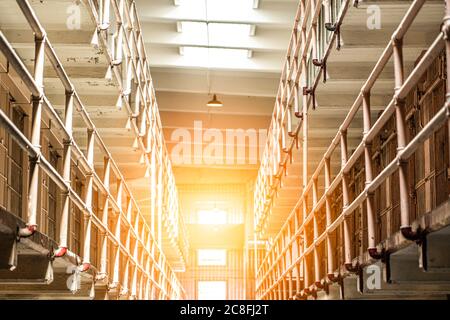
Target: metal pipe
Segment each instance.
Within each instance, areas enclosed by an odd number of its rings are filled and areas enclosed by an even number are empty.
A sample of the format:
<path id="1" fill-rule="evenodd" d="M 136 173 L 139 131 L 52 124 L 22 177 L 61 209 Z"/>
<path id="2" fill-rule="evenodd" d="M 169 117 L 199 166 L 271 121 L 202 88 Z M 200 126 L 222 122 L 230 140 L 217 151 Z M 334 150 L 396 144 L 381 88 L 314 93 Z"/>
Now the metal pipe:
<path id="1" fill-rule="evenodd" d="M 440 36 L 439 36 L 427 52 L 425 56 L 412 72 L 409 78 L 413 78 L 417 79 L 426 69 L 432 61 L 430 57 L 437 55 L 437 49 L 439 45 L 438 40 Z M 382 128 L 394 111 L 394 100 L 392 100 L 385 110 L 372 127 L 365 139 L 367 143 L 373 140 L 376 133 Z M 361 143 L 350 158 L 344 171 L 348 172 L 350 168 L 349 163 L 353 163 L 363 151 L 363 143 Z M 340 136 L 340 130 L 333 140 L 332 143 L 324 155 L 324 157 L 329 157 L 338 143 Z M 372 78 L 376 73 L 381 73 L 382 69 L 380 69 L 381 62 L 385 59 L 385 56 L 389 50 L 385 50 L 383 54 L 371 75 Z M 361 103 L 359 100 L 363 98 L 360 94 L 351 109 L 350 114 L 355 114 L 357 109 Z M 338 175 L 337 179 L 334 179 L 329 189 L 334 190 L 340 180 L 340 176 Z M 322 168 L 323 160 L 322 159 L 312 177 L 317 177 Z M 345 122 L 351 121 L 351 117 L 347 116 Z M 392 44 L 387 47 L 391 48 L 390 52 L 393 53 Z M 309 189 L 310 184 L 307 184 L 306 193 Z M 367 81 L 365 87 L 368 88 Z"/>
<path id="2" fill-rule="evenodd" d="M 326 208 L 326 225 L 327 229 L 331 224 L 332 222 L 331 211 L 331 200 L 329 195 L 327 195 L 327 192 L 330 187 L 331 175 L 331 171 L 330 158 L 325 158 L 325 194 L 326 204 L 325 202 Z M 331 237 L 329 233 L 327 233 L 327 240 L 326 244 L 327 250 L 327 276 L 330 281 L 334 281 L 334 254 L 333 250 Z"/>
<path id="3" fill-rule="evenodd" d="M 63 178 L 66 183 L 70 185 L 71 183 L 71 152 L 73 141 L 72 135 L 73 117 L 73 104 L 74 96 L 73 92 L 66 92 L 65 113 L 65 122 L 64 126 L 66 129 L 70 139 L 64 140 L 63 170 Z M 68 193 L 63 193 L 63 208 L 61 216 L 60 225 L 60 232 L 59 247 L 56 251 L 54 255 L 56 257 L 60 257 L 66 254 L 68 246 L 68 236 L 70 205 L 70 197 Z"/>
<path id="4" fill-rule="evenodd" d="M 63 139 L 72 140 L 71 135 L 62 123 L 46 97 L 42 93 L 38 85 L 41 81 L 33 79 L 2 34 L 0 40 L 0 47 L 2 52 L 9 61 L 9 63 L 18 73 L 21 76 L 22 80 L 35 97 L 40 97 L 47 113 L 54 122 L 60 127 L 63 134 Z M 72 86 L 59 61 L 50 43 L 46 41 L 45 32 L 39 23 L 31 8 L 26 0 L 19 0 L 18 2 L 22 9 L 36 35 L 38 42 L 44 41 L 44 45 L 39 47 L 44 49 L 47 54 L 49 59 L 56 71 L 67 91 L 72 91 Z M 57 172 L 39 152 L 31 152 L 32 149 L 26 149 L 30 154 L 34 154 L 40 161 L 37 167 L 41 167 L 62 190 L 68 194 L 67 199 L 69 199 L 85 213 L 87 210 L 86 205 Z M 100 149 L 109 154 L 95 129 L 76 92 L 75 93 L 75 103 L 79 106 L 78 110 L 89 129 L 93 129 L 100 143 Z M 92 166 L 85 165 L 87 161 L 76 144 L 73 144 L 72 149 L 83 170 L 89 171 L 93 171 Z M 35 74 L 40 74 L 43 69 L 42 59 L 38 58 L 36 62 Z M 93 178 L 96 184 L 100 181 L 94 172 Z M 33 142 L 38 141 L 37 136 L 32 134 Z M 43 50 L 39 49 L 39 58 L 43 56 Z M 98 186 L 100 190 L 105 190 L 101 182 Z M 113 168 L 120 174 L 117 167 L 113 161 Z M 98 226 L 104 228 L 98 221 L 94 219 Z M 133 228 L 133 237 L 137 234 Z M 121 250 L 128 251 L 122 245 Z M 164 272 L 164 278 L 167 279 L 167 275 Z M 40 109 L 35 108 L 35 113 Z M 57 249 L 56 255 L 60 254 Z M 111 203 L 116 207 L 115 202 Z M 119 211 L 122 217 L 123 212 Z M 25 147 L 29 147 L 25 142 Z M 108 236 L 112 235 L 107 232 Z M 24 145 L 23 141 L 20 145 Z M 40 106 L 36 103 L 35 106 Z M 137 241 L 142 241 L 138 238 Z M 143 222 L 146 227 L 148 226 Z M 66 204 L 69 204 L 67 200 Z"/>
<path id="5" fill-rule="evenodd" d="M 403 52 L 403 38 L 394 38 L 393 44 L 394 48 L 394 64 L 395 86 L 395 90 L 396 94 L 395 99 L 395 114 L 397 138 L 397 156 L 405 148 L 406 144 L 405 104 L 405 100 L 398 97 L 397 94 L 403 85 L 404 81 Z M 399 179 L 400 201 L 401 224 L 400 229 L 404 237 L 409 240 L 417 240 L 419 236 L 418 233 L 413 232 L 410 224 L 409 213 L 410 215 L 409 192 L 407 177 L 408 163 L 405 161 L 401 161 L 399 167 Z"/>

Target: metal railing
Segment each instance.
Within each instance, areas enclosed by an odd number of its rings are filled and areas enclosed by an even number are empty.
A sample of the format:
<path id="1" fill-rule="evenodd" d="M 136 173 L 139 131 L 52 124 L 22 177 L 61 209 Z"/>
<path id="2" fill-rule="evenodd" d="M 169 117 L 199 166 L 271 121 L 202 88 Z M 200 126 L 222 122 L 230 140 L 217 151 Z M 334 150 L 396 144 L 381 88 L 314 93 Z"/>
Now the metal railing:
<path id="1" fill-rule="evenodd" d="M 335 259 L 335 253 L 339 250 L 338 242 L 343 244 L 343 265 L 347 272 L 352 272 L 361 266 L 353 266 L 351 247 L 352 238 L 350 233 L 349 216 L 364 203 L 368 229 L 362 229 L 363 235 L 367 240 L 367 252 L 370 259 L 380 259 L 384 254 L 377 249 L 375 232 L 376 225 L 373 195 L 383 182 L 398 170 L 398 177 L 400 208 L 400 229 L 402 236 L 408 240 L 418 240 L 422 236 L 419 230 L 415 231 L 411 228 L 409 190 L 407 179 L 407 160 L 412 156 L 419 146 L 448 121 L 450 114 L 449 94 L 450 86 L 447 80 L 447 100 L 430 121 L 420 129 L 411 140 L 407 141 L 406 129 L 405 100 L 408 94 L 418 83 L 426 71 L 446 46 L 447 61 L 450 55 L 450 1 L 446 1 L 447 9 L 442 30 L 405 80 L 404 74 L 403 39 L 426 0 L 415 0 L 400 23 L 364 85 L 324 155 L 310 178 L 303 171 L 303 189 L 300 197 L 258 268 L 257 275 L 257 297 L 264 299 L 284 299 L 302 297 L 322 288 L 324 282 L 333 282 L 337 280 L 336 273 L 341 270 Z M 397 155 L 378 174 L 374 175 L 371 145 L 375 138 L 395 113 Z M 395 86 L 393 98 L 373 124 L 371 120 L 370 94 L 375 82 L 393 56 Z M 347 147 L 347 131 L 361 106 L 363 115 L 363 137 L 349 158 Z M 354 194 L 350 196 L 348 175 L 362 156 L 365 176 L 365 185 L 360 192 L 355 189 Z M 332 180 L 330 161 L 336 149 L 340 149 L 341 169 Z M 332 210 L 333 200 L 335 193 L 339 193 L 340 206 Z M 304 102 L 303 121 L 307 120 L 308 100 Z M 319 178 L 324 178 L 324 191 L 319 194 Z M 304 16 L 302 5 L 297 16 Z M 281 124 L 273 119 L 272 128 Z M 307 154 L 303 161 L 304 171 L 307 164 Z M 303 144 L 303 152 L 307 153 L 307 145 Z M 265 201 L 257 196 L 254 201 Z M 261 208 L 255 213 L 261 217 Z M 270 143 L 266 151 L 271 152 Z M 448 63 L 445 70 L 449 71 Z M 302 138 L 307 138 L 307 132 Z"/>
<path id="2" fill-rule="evenodd" d="M 328 57 L 335 43 L 340 49 L 340 28 L 349 4 L 349 0 L 320 0 L 316 1 L 300 0 L 287 52 L 286 60 L 283 67 L 274 110 L 266 144 L 256 182 L 254 203 L 255 213 L 255 224 L 258 232 L 263 232 L 267 225 L 275 196 L 282 183 L 282 178 L 286 171 L 287 162 L 292 161 L 292 149 L 299 143 L 298 138 L 301 130 L 303 130 L 302 146 L 303 150 L 303 159 L 307 159 L 308 142 L 307 138 L 308 124 L 308 106 L 311 100 L 315 109 L 315 91 L 322 74 L 326 82 L 326 65 Z M 306 184 L 307 170 L 305 166 L 302 173 Z"/>
<path id="3" fill-rule="evenodd" d="M 117 101 L 117 108 L 125 107 L 129 115 L 128 127 L 135 135 L 134 147 L 142 152 L 141 162 L 146 164 L 148 168 L 146 175 L 151 177 L 152 218 L 157 216 L 166 222 L 169 228 L 164 228 L 159 224 L 159 234 L 166 232 L 169 239 L 186 239 L 182 228 L 179 224 L 180 210 L 178 204 L 178 193 L 176 187 L 170 159 L 164 140 L 163 132 L 151 74 L 149 62 L 135 1 L 127 0 L 84 0 L 91 9 L 92 18 L 97 27 L 92 39 L 92 45 L 101 45 L 106 55 L 109 66 L 106 76 L 114 79 L 120 90 L 120 94 Z M 188 244 L 184 241 L 173 241 L 176 245 L 174 249 L 180 253 L 179 264 L 184 265 L 187 258 Z M 162 210 L 157 213 L 153 210 Z"/>
<path id="4" fill-rule="evenodd" d="M 75 205 L 84 215 L 83 246 L 80 270 L 85 271 L 91 268 L 96 270 L 96 281 L 107 279 L 108 288 L 119 288 L 121 293 L 143 299 L 179 299 L 184 297 L 183 289 L 154 236 L 151 227 L 146 221 L 125 179 L 91 119 L 79 95 L 68 76 L 43 28 L 27 0 L 16 0 L 35 35 L 35 49 L 34 74 L 31 75 L 4 35 L 0 31 L 0 51 L 6 57 L 10 67 L 16 71 L 32 96 L 31 134 L 30 139 L 18 129 L 5 113 L 0 110 L 0 123 L 29 155 L 30 168 L 28 190 L 26 227 L 19 230 L 18 237 L 26 237 L 32 235 L 37 229 L 37 216 L 39 185 L 39 174 L 41 170 L 53 180 L 61 191 L 63 203 L 59 228 L 59 248 L 53 252 L 53 258 L 68 257 L 77 262 L 81 261 L 70 249 L 68 241 L 70 208 Z M 146 90 L 139 91 L 143 98 L 142 105 L 138 103 L 136 108 L 144 109 L 139 114 L 148 121 L 141 121 L 146 125 L 144 131 L 138 129 L 136 123 L 137 110 L 133 111 L 133 120 L 130 126 L 136 131 L 139 146 L 147 156 L 145 160 L 149 169 L 163 171 L 158 167 L 163 167 L 166 171 L 163 176 L 165 181 L 160 180 L 159 184 L 165 183 L 168 194 L 164 195 L 161 188 L 155 198 L 162 203 L 167 203 L 172 214 L 178 214 L 177 196 L 170 164 L 165 148 L 153 87 L 150 85 L 148 63 L 146 69 L 135 72 L 136 79 L 145 78 Z M 52 166 L 41 152 L 40 143 L 43 115 L 52 120 L 52 130 L 58 133 L 64 147 L 62 173 Z M 44 76 L 45 54 L 65 90 L 65 99 L 64 119 L 62 120 L 47 97 L 43 88 Z M 73 124 L 74 110 L 78 113 L 86 128 L 87 136 L 86 153 L 82 151 L 75 141 L 73 135 Z M 91 265 L 91 230 L 93 224 L 101 233 L 100 265 L 96 266 Z M 71 168 L 73 164 L 77 166 L 85 180 L 85 194 L 80 194 L 71 186 L 72 175 Z M 93 207 L 93 198 L 94 188 L 101 194 L 104 200 L 102 212 L 94 212 Z M 95 146 L 104 157 L 102 178 L 94 168 L 94 155 L 97 151 Z M 159 163 L 148 159 L 150 149 L 158 151 Z M 121 2 L 126 13 L 136 15 L 135 9 L 130 10 Z M 112 180 L 117 182 L 117 191 L 113 192 L 110 185 Z M 142 144 L 144 136 L 148 141 L 147 145 Z M 144 52 L 137 56 L 142 61 Z M 128 101 L 124 99 L 125 104 L 130 108 Z"/>

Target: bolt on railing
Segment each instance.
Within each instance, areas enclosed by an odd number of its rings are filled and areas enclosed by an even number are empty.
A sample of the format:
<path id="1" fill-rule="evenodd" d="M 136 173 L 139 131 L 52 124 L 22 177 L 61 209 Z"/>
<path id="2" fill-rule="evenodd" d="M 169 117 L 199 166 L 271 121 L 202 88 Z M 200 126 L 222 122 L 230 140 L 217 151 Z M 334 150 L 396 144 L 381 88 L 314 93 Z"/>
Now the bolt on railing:
<path id="1" fill-rule="evenodd" d="M 35 35 L 35 46 L 34 75 L 31 75 L 4 35 L 0 31 L 0 49 L 10 65 L 19 75 L 32 96 L 31 135 L 30 140 L 19 130 L 4 112 L 0 110 L 0 122 L 17 142 L 30 156 L 30 172 L 26 227 L 19 230 L 18 237 L 26 237 L 32 235 L 37 229 L 37 203 L 39 188 L 39 173 L 41 169 L 56 183 L 63 195 L 63 204 L 59 229 L 59 247 L 53 254 L 53 258 L 67 257 L 78 264 L 81 260 L 80 271 L 86 271 L 91 268 L 97 270 L 97 281 L 110 277 L 110 288 L 119 287 L 122 294 L 128 293 L 137 298 L 181 299 L 184 295 L 183 288 L 168 263 L 149 225 L 146 221 L 133 195 L 117 165 L 95 126 L 59 59 L 45 31 L 27 0 L 16 0 Z M 43 111 L 52 122 L 54 130 L 59 132 L 64 146 L 62 175 L 49 162 L 41 152 L 40 139 Z M 64 120 L 63 122 L 43 90 L 45 53 L 64 88 L 66 97 Z M 72 203 L 84 214 L 85 223 L 84 234 L 83 256 L 80 260 L 69 248 L 68 241 L 69 211 Z M 73 120 L 74 108 L 81 117 L 87 130 L 87 144 L 86 154 L 82 152 L 73 137 Z M 166 151 L 159 151 L 160 163 L 151 162 L 152 167 L 165 165 L 169 176 L 167 181 L 171 195 L 167 202 L 176 210 L 177 195 Z M 91 228 L 94 224 L 102 234 L 100 266 L 91 265 Z M 72 176 L 70 168 L 75 160 L 86 180 L 86 190 L 83 197 L 71 185 Z M 158 127 L 146 133 L 151 147 L 155 148 L 155 141 L 160 140 L 158 147 L 165 148 L 160 123 Z M 97 173 L 94 167 L 95 145 L 104 157 L 103 180 Z M 101 216 L 93 210 L 93 187 L 104 197 L 104 204 Z M 158 110 L 154 101 L 151 106 L 147 105 L 145 115 L 159 122 Z M 117 183 L 117 192 L 112 194 L 110 182 L 113 175 Z M 152 86 L 147 86 L 149 97 L 154 100 L 154 93 Z M 137 72 L 135 76 L 140 77 L 142 72 Z M 161 202 L 162 193 L 157 196 Z M 142 147 L 142 136 L 140 142 Z"/>
<path id="2" fill-rule="evenodd" d="M 447 1 L 447 11 L 442 30 L 406 79 L 403 68 L 403 39 L 426 0 L 414 0 L 368 78 L 324 155 L 309 180 L 304 174 L 302 194 L 280 231 L 272 242 L 270 249 L 260 263 L 257 273 L 257 297 L 264 299 L 277 299 L 303 297 L 322 288 L 324 282 L 337 281 L 335 272 L 341 270 L 334 259 L 334 254 L 338 249 L 337 240 L 343 242 L 343 263 L 347 272 L 355 272 L 360 266 L 352 265 L 351 238 L 348 222 L 349 216 L 366 201 L 367 229 L 364 235 L 368 240 L 368 254 L 371 259 L 380 259 L 384 255 L 378 250 L 375 235 L 376 224 L 373 203 L 373 194 L 380 185 L 397 170 L 400 188 L 400 233 L 408 240 L 418 240 L 421 236 L 419 230 L 413 232 L 410 221 L 409 192 L 407 182 L 406 162 L 423 142 L 450 120 L 449 83 L 447 79 L 447 96 L 445 104 L 439 109 L 431 120 L 408 142 L 406 138 L 405 123 L 405 98 L 442 51 L 445 43 L 447 58 L 450 54 L 450 1 Z M 397 156 L 375 176 L 372 167 L 371 143 L 395 113 L 397 135 Z M 395 86 L 394 96 L 377 120 L 372 125 L 370 117 L 370 93 L 372 89 L 391 57 L 393 57 Z M 347 147 L 347 130 L 361 106 L 363 113 L 363 138 L 349 158 Z M 348 175 L 362 155 L 364 156 L 365 186 L 361 192 L 356 192 L 350 202 Z M 331 181 L 330 159 L 338 146 L 341 152 L 341 169 Z M 331 198 L 340 187 L 341 204 L 336 215 L 332 215 Z M 324 192 L 319 197 L 318 190 L 318 180 L 324 170 Z M 336 240 L 330 239 L 333 233 L 340 227 L 343 235 Z M 326 258 L 325 266 L 323 259 L 319 259 L 319 250 L 324 250 L 328 253 L 321 256 Z M 272 152 L 269 140 L 266 156 Z M 307 200 L 312 191 L 312 206 Z M 294 277 L 296 285 L 295 293 L 293 287 Z M 256 195 L 255 201 L 261 199 Z M 273 120 L 272 127 L 277 124 Z"/>

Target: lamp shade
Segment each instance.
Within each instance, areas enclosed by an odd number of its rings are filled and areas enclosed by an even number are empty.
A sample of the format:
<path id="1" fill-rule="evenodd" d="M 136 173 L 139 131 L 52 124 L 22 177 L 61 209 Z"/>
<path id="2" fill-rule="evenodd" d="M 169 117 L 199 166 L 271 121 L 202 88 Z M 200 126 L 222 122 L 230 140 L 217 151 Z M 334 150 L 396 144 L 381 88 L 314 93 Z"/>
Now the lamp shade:
<path id="1" fill-rule="evenodd" d="M 208 102 L 207 105 L 209 107 L 222 107 L 223 105 L 223 103 L 217 99 L 217 97 L 215 93 L 213 96 L 213 99 Z"/>

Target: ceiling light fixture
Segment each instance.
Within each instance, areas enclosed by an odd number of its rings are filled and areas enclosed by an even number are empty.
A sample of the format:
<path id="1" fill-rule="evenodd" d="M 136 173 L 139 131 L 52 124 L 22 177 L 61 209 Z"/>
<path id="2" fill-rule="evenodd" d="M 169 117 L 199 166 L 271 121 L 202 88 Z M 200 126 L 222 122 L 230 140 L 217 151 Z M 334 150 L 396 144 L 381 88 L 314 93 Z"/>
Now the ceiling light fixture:
<path id="1" fill-rule="evenodd" d="M 213 96 L 213 99 L 208 102 L 207 105 L 209 107 L 223 107 L 223 103 L 219 100 L 218 101 L 217 97 L 215 93 Z"/>

